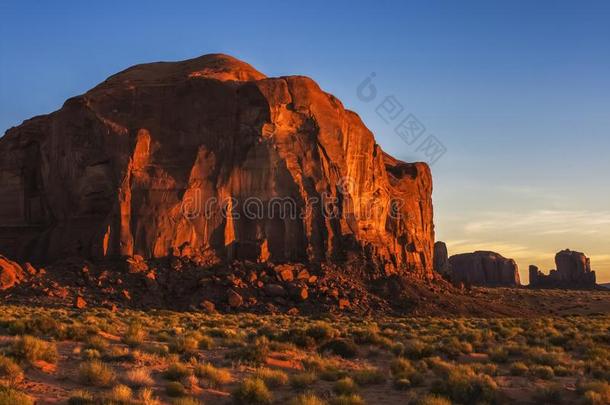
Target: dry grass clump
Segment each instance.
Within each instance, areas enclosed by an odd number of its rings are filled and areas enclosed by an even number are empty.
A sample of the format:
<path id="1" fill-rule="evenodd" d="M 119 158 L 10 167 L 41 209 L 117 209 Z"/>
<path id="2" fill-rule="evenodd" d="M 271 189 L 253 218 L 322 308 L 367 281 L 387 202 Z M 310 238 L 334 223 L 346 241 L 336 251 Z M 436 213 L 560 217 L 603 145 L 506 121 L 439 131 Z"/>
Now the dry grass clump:
<path id="1" fill-rule="evenodd" d="M 164 378 L 171 381 L 178 381 L 182 379 L 191 375 L 191 371 L 187 365 L 183 363 L 179 362 L 172 362 L 164 372 L 163 375 Z"/>
<path id="2" fill-rule="evenodd" d="M 414 386 L 418 386 L 422 384 L 425 378 L 423 374 L 417 370 L 411 361 L 403 358 L 399 358 L 392 361 L 390 365 L 390 369 L 392 376 L 394 387 L 400 390 L 408 389 Z"/>
<path id="3" fill-rule="evenodd" d="M 264 405 L 271 404 L 273 400 L 273 396 L 270 390 L 268 389 L 263 380 L 255 378 L 246 378 L 232 393 L 232 398 L 236 404 L 253 405 Z"/>
<path id="4" fill-rule="evenodd" d="M 357 394 L 353 394 L 351 395 L 342 395 L 335 397 L 330 400 L 330 405 L 365 405 L 365 401 L 358 395 Z"/>
<path id="5" fill-rule="evenodd" d="M 415 401 L 414 405 L 452 405 L 452 402 L 446 398 L 436 395 L 427 394 L 419 398 Z"/>
<path id="6" fill-rule="evenodd" d="M 123 378 L 124 382 L 131 387 L 136 387 L 136 388 L 153 386 L 154 381 L 150 374 L 149 370 L 145 368 L 134 368 L 126 371 Z"/>
<path id="7" fill-rule="evenodd" d="M 196 398 L 188 397 L 180 397 L 182 398 L 177 398 L 173 400 L 172 401 L 172 405 L 203 405 L 203 403 L 197 399 Z"/>
<path id="8" fill-rule="evenodd" d="M 113 404 L 130 404 L 133 398 L 133 394 L 132 390 L 128 386 L 122 385 L 118 385 L 114 387 L 109 393 L 105 395 L 105 399 L 109 402 Z"/>
<path id="9" fill-rule="evenodd" d="M 259 368 L 254 371 L 253 376 L 260 379 L 264 381 L 267 386 L 271 388 L 276 388 L 285 385 L 289 382 L 289 378 L 287 374 L 280 370 L 275 370 L 264 367 L 263 368 Z"/>
<path id="10" fill-rule="evenodd" d="M 3 385 L 2 382 L 6 382 L 7 385 L 12 386 L 17 384 L 23 380 L 24 374 L 22 369 L 16 362 L 9 358 L 4 356 L 0 355 L 0 385 Z"/>
<path id="11" fill-rule="evenodd" d="M 436 381 L 432 389 L 433 393 L 439 394 L 447 397 L 454 401 L 461 403 L 490 403 L 496 400 L 498 392 L 498 387 L 494 380 L 487 375 L 475 373 L 473 369 L 467 366 L 459 365 L 450 370 L 448 374 L 442 379 Z"/>
<path id="12" fill-rule="evenodd" d="M 0 387 L 0 405 L 34 405 L 34 401 L 30 397 L 23 393 L 12 388 L 4 387 Z"/>
<path id="13" fill-rule="evenodd" d="M 129 324 L 129 325 L 125 333 L 122 338 L 123 343 L 124 343 L 131 347 L 137 347 L 144 343 L 148 335 L 147 331 L 141 323 L 137 322 L 133 322 Z"/>
<path id="14" fill-rule="evenodd" d="M 218 388 L 231 382 L 232 378 L 230 371 L 226 369 L 222 368 L 218 368 L 209 363 L 205 363 L 196 365 L 194 369 L 194 374 L 204 382 L 211 388 Z"/>
<path id="15" fill-rule="evenodd" d="M 55 343 L 46 341 L 38 338 L 27 335 L 20 337 L 13 343 L 11 350 L 12 356 L 20 360 L 26 361 L 30 363 L 33 363 L 41 360 L 50 363 L 56 363 L 59 357 Z"/>
<path id="16" fill-rule="evenodd" d="M 232 360 L 248 364 L 257 365 L 265 363 L 266 360 L 270 352 L 268 339 L 264 337 L 259 337 L 252 343 L 235 349 L 227 353 L 226 357 Z"/>
<path id="17" fill-rule="evenodd" d="M 310 393 L 305 393 L 291 399 L 288 403 L 290 405 L 327 405 L 326 401 L 321 399 L 314 394 Z"/>
<path id="18" fill-rule="evenodd" d="M 353 379 L 349 378 L 350 377 L 345 377 L 335 382 L 333 386 L 333 391 L 338 395 L 349 395 L 354 394 L 358 392 L 358 386 Z"/>
<path id="19" fill-rule="evenodd" d="M 372 385 L 376 385 L 385 383 L 386 379 L 386 374 L 377 368 L 368 367 L 360 370 L 353 371 L 350 375 L 353 380 L 359 385 L 363 386 Z"/>
<path id="20" fill-rule="evenodd" d="M 78 379 L 83 385 L 101 387 L 106 387 L 111 385 L 116 380 L 116 376 L 112 368 L 106 364 L 98 360 L 93 360 L 82 363 L 81 364 L 78 369 Z"/>
<path id="21" fill-rule="evenodd" d="M 317 382 L 318 378 L 315 372 L 307 371 L 309 372 L 304 372 L 296 374 L 290 376 L 289 381 L 292 388 L 296 390 L 304 390 L 308 388 Z"/>
<path id="22" fill-rule="evenodd" d="M 579 394 L 581 394 L 583 403 L 590 405 L 599 405 L 606 404 L 610 403 L 610 384 L 606 381 L 594 381 L 582 382 L 582 381 L 577 384 L 577 390 Z"/>
<path id="23" fill-rule="evenodd" d="M 352 340 L 348 339 L 338 338 L 340 339 L 333 339 L 329 341 L 322 345 L 319 349 L 321 353 L 330 353 L 344 358 L 349 359 L 355 358 L 358 354 L 358 346 Z"/>

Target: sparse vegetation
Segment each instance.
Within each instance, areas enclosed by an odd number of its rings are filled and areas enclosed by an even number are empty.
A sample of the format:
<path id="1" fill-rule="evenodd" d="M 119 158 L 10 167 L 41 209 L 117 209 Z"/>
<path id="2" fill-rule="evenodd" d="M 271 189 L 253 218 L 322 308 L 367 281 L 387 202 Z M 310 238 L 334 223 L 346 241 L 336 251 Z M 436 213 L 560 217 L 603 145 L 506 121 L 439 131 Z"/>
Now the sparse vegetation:
<path id="1" fill-rule="evenodd" d="M 607 382 L 610 375 L 610 316 L 523 319 L 484 319 L 404 318 L 354 319 L 331 316 L 315 320 L 284 315 L 264 316 L 247 314 L 217 315 L 155 311 L 148 313 L 127 310 L 124 315 L 96 309 L 80 311 L 41 309 L 36 311 L 23 307 L 7 307 L 0 318 L 0 388 L 10 404 L 31 403 L 23 384 L 30 374 L 42 370 L 52 384 L 81 384 L 62 398 L 63 402 L 73 405 L 159 405 L 163 403 L 183 405 L 200 404 L 202 390 L 210 389 L 221 392 L 237 404 L 270 404 L 274 396 L 292 405 L 359 405 L 371 399 L 371 392 L 383 391 L 390 401 L 427 405 L 445 405 L 451 403 L 566 403 L 598 405 L 609 403 L 610 387 Z M 516 392 L 504 389 L 512 385 L 522 388 L 518 398 L 510 397 Z M 577 390 L 566 389 L 572 383 Z"/>

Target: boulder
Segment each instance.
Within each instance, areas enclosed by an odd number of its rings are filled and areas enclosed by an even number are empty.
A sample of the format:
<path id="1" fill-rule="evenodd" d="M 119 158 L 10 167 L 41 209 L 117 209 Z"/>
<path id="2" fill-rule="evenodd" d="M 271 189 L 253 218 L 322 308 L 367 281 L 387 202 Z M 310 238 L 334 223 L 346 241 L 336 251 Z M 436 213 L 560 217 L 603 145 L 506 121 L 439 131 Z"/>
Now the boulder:
<path id="1" fill-rule="evenodd" d="M 272 297 L 282 297 L 286 295 L 286 291 L 283 286 L 282 286 L 278 284 L 268 284 L 263 287 L 267 296 Z"/>
<path id="2" fill-rule="evenodd" d="M 81 296 L 76 296 L 74 303 L 74 307 L 78 309 L 82 309 L 86 308 L 87 304 L 86 300 Z"/>
<path id="3" fill-rule="evenodd" d="M 24 271 L 19 264 L 5 257 L 0 255 L 0 291 L 6 290 L 11 288 L 18 284 L 25 279 L 26 276 Z"/>
<path id="4" fill-rule="evenodd" d="M 337 98 L 323 91 L 313 80 L 303 76 L 269 78 L 246 63 L 226 55 L 214 54 L 183 61 L 141 64 L 119 72 L 82 95 L 68 99 L 58 111 L 30 119 L 7 131 L 0 139 L 0 251 L 19 259 L 47 263 L 70 255 L 86 258 L 133 257 L 132 271 L 142 271 L 135 254 L 147 259 L 207 251 L 206 255 L 226 261 L 239 260 L 310 263 L 332 262 L 349 258 L 359 262 L 366 259 L 368 271 L 377 276 L 405 272 L 425 280 L 433 277 L 432 262 L 434 236 L 431 173 L 426 163 L 405 163 L 385 154 L 357 114 L 345 109 Z"/>
<path id="5" fill-rule="evenodd" d="M 243 300 L 242 296 L 233 290 L 229 290 L 227 294 L 227 300 L 229 304 L 232 308 L 237 308 L 243 305 Z"/>
<path id="6" fill-rule="evenodd" d="M 488 286 L 503 286 L 514 287 L 520 285 L 520 278 L 517 265 L 515 261 L 504 257 L 498 253 L 487 251 L 476 251 L 478 252 L 454 255 L 449 258 L 449 262 L 451 270 L 449 278 L 454 283 L 464 283 L 465 285 Z"/>

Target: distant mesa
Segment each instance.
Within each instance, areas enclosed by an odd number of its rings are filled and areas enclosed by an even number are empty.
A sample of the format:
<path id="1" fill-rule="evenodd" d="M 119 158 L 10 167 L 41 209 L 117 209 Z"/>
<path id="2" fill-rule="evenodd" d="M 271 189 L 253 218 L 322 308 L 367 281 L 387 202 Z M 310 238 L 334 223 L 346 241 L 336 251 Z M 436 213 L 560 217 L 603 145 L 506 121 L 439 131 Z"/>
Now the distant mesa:
<path id="1" fill-rule="evenodd" d="M 587 289 L 592 289 L 596 287 L 596 280 L 595 271 L 591 271 L 590 259 L 583 253 L 566 249 L 557 253 L 555 257 L 555 261 L 557 269 L 550 270 L 548 275 L 543 274 L 536 266 L 532 265 L 529 267 L 530 287 L 535 288 L 564 288 Z"/>
<path id="2" fill-rule="evenodd" d="M 438 265 L 435 270 L 451 281 L 454 285 L 501 287 L 516 287 L 521 285 L 517 264 L 513 259 L 507 258 L 498 253 L 489 251 L 478 251 L 471 253 L 460 254 L 451 256 L 446 263 L 443 261 L 446 250 L 446 246 L 442 242 L 435 245 L 435 264 Z"/>

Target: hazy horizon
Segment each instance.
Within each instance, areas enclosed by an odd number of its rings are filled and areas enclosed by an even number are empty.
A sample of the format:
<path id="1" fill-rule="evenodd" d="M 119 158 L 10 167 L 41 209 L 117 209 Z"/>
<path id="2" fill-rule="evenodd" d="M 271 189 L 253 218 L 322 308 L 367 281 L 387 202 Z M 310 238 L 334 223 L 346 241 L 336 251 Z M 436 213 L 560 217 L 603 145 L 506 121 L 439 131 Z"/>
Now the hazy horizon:
<path id="1" fill-rule="evenodd" d="M 184 3 L 177 14 L 173 7 L 152 2 L 145 7 L 117 2 L 103 5 L 65 2 L 62 6 L 24 2 L 1 4 L 4 22 L 0 29 L 0 132 L 29 118 L 57 110 L 67 98 L 83 93 L 113 74 L 137 63 L 186 59 L 209 53 L 223 52 L 248 62 L 268 76 L 308 75 L 359 115 L 385 151 L 405 161 L 425 160 L 427 156 L 393 132 L 398 121 L 386 122 L 377 107 L 389 95 L 403 107 L 400 118 L 412 113 L 447 149 L 433 167 L 436 238 L 446 242 L 451 254 L 490 249 L 518 261 L 522 282 L 527 283 L 528 264 L 537 264 L 545 273 L 554 267 L 554 253 L 567 248 L 589 255 L 599 283 L 610 282 L 610 182 L 605 178 L 610 171 L 610 75 L 610 3 L 590 2 L 587 7 L 566 2 L 508 3 L 500 5 L 481 2 L 467 11 L 453 3 L 361 5 L 311 2 L 306 8 L 267 3 L 266 20 L 252 20 L 255 6 L 245 2 L 229 12 L 196 2 Z M 377 98 L 369 102 L 358 96 L 358 86 L 373 72 Z"/>

